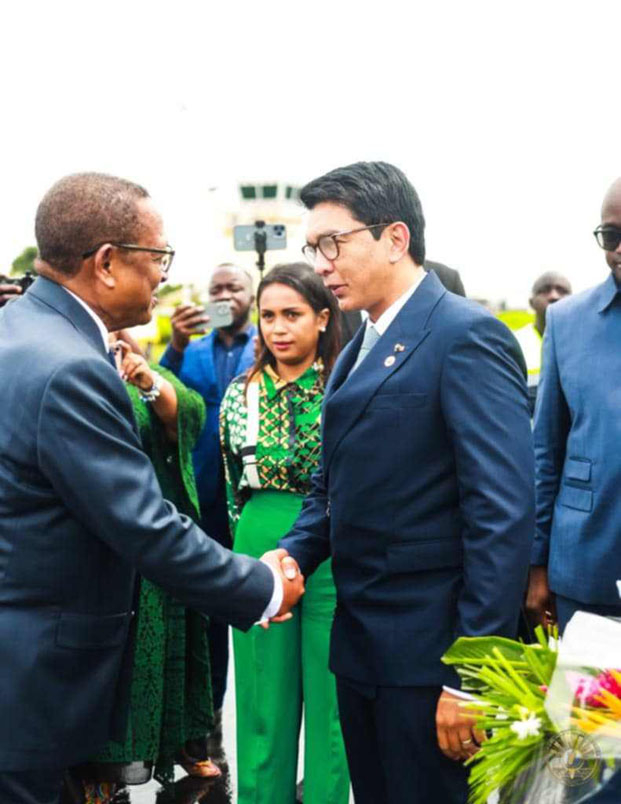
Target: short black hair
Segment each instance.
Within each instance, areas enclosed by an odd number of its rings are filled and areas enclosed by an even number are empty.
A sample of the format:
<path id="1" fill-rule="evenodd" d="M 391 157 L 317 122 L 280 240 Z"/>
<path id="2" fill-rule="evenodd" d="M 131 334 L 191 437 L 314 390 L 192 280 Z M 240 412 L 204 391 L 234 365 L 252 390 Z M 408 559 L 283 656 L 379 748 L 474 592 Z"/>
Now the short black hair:
<path id="1" fill-rule="evenodd" d="M 286 285 L 299 293 L 316 314 L 327 308 L 330 313 L 325 332 L 320 333 L 317 349 L 317 358 L 321 358 L 323 363 L 324 379 L 327 379 L 339 354 L 341 337 L 340 328 L 340 313 L 336 299 L 333 293 L 325 287 L 321 279 L 310 267 L 307 263 L 293 263 L 276 265 L 262 278 L 257 291 L 257 306 L 260 315 L 261 295 L 266 288 L 275 283 Z M 248 376 L 250 378 L 262 370 L 268 364 L 275 368 L 276 360 L 267 348 L 259 326 L 260 353 Z"/>
<path id="2" fill-rule="evenodd" d="M 249 284 L 251 291 L 254 287 L 254 280 L 251 272 L 246 267 L 230 262 L 223 262 L 216 265 L 210 272 L 210 277 L 220 270 L 236 271 L 244 275 Z"/>
<path id="3" fill-rule="evenodd" d="M 537 295 L 546 286 L 559 280 L 560 280 L 566 284 L 570 294 L 572 293 L 572 288 L 569 279 L 559 272 L 554 270 L 548 270 L 538 277 L 533 284 L 531 291 L 532 295 Z"/>
<path id="4" fill-rule="evenodd" d="M 106 174 L 88 172 L 68 175 L 54 184 L 41 201 L 36 213 L 35 232 L 40 258 L 62 274 L 73 275 L 79 270 L 83 254 L 102 242 L 132 242 L 140 235 L 141 224 L 137 201 L 149 197 L 148 192 L 141 186 L 130 181 Z"/>
<path id="5" fill-rule="evenodd" d="M 417 264 L 422 265 L 425 259 L 424 218 L 421 204 L 416 190 L 401 170 L 387 162 L 358 162 L 334 170 L 307 183 L 301 190 L 300 198 L 306 208 L 311 209 L 319 203 L 328 202 L 339 204 L 347 208 L 356 219 L 367 225 L 382 223 L 390 224 L 402 220 L 410 230 L 409 254 Z M 370 232 L 377 240 L 382 235 L 383 229 L 375 229 Z"/>

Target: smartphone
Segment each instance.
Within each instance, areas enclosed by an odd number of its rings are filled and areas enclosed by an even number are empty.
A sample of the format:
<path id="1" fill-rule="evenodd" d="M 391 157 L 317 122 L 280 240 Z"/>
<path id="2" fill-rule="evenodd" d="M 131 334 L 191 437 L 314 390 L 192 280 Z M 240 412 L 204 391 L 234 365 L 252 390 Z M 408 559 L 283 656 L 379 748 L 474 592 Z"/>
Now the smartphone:
<path id="1" fill-rule="evenodd" d="M 240 251 L 253 251 L 256 249 L 255 234 L 258 232 L 265 233 L 266 238 L 265 245 L 266 250 L 284 249 L 287 247 L 286 226 L 282 224 L 269 224 L 259 227 L 255 224 L 251 225 L 238 225 L 234 227 L 234 249 Z"/>
<path id="2" fill-rule="evenodd" d="M 204 304 L 205 313 L 210 319 L 208 326 L 218 329 L 224 327 L 230 326 L 233 322 L 233 315 L 230 301 L 218 301 L 214 302 L 209 302 Z"/>

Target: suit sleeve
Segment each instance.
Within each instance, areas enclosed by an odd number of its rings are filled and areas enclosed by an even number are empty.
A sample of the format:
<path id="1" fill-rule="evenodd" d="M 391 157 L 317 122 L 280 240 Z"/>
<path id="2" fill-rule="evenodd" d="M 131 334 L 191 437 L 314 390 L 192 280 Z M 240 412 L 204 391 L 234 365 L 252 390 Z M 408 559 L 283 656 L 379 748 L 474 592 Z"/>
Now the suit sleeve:
<path id="1" fill-rule="evenodd" d="M 72 516 L 83 524 L 86 531 L 103 541 L 143 575 L 186 605 L 206 614 L 220 617 L 241 628 L 248 628 L 260 618 L 272 595 L 274 582 L 270 568 L 248 557 L 233 554 L 210 538 L 163 497 L 151 463 L 143 451 L 132 425 L 133 417 L 129 398 L 122 383 L 113 370 L 98 360 L 85 359 L 64 364 L 50 379 L 44 393 L 37 428 L 39 465 Z"/>
<path id="2" fill-rule="evenodd" d="M 160 360 L 160 365 L 170 370 L 175 376 L 179 377 L 182 369 L 184 355 L 169 344 L 163 354 Z"/>
<path id="3" fill-rule="evenodd" d="M 443 412 L 453 447 L 458 481 L 464 552 L 464 582 L 458 601 L 458 634 L 467 636 L 491 634 L 515 636 L 518 614 L 524 593 L 534 526 L 534 465 L 527 391 L 521 368 L 521 357 L 518 344 L 505 325 L 488 315 L 476 318 L 449 348 L 442 374 L 441 401 Z"/>
<path id="4" fill-rule="evenodd" d="M 532 564 L 546 566 L 548 562 L 550 536 L 555 502 L 559 489 L 565 456 L 567 439 L 570 428 L 570 417 L 568 405 L 564 395 L 560 380 L 556 348 L 556 320 L 552 305 L 547 309 L 542 361 L 542 372 L 538 388 L 534 430 L 534 439 L 536 474 L 536 527 L 531 560 Z"/>
<path id="5" fill-rule="evenodd" d="M 303 574 L 307 577 L 324 561 L 331 556 L 328 499 L 323 474 L 320 468 L 313 475 L 311 479 L 311 490 L 305 499 L 300 513 L 291 531 L 279 542 L 279 547 L 285 548 L 297 561 Z"/>

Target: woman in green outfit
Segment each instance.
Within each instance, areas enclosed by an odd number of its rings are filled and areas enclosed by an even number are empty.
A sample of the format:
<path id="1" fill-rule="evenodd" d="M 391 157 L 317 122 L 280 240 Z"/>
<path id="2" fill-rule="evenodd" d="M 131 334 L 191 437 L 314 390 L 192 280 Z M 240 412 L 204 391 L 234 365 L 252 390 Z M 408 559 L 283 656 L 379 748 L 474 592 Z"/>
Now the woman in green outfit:
<path id="1" fill-rule="evenodd" d="M 113 795 L 118 784 L 147 782 L 153 772 L 158 781 L 166 783 L 174 780 L 174 763 L 179 762 L 191 775 L 220 776 L 220 770 L 208 760 L 205 750 L 205 738 L 213 719 L 206 624 L 202 616 L 187 609 L 146 579 L 140 578 L 135 643 L 127 732 L 123 742 L 109 742 L 98 756 L 80 770 L 88 804 L 104 804 Z M 127 340 L 116 340 L 114 346 L 121 377 L 126 381 L 143 447 L 152 462 L 164 496 L 181 511 L 198 521 L 198 506 L 191 452 L 204 423 L 205 409 L 201 396 L 184 386 L 173 374 L 160 366 L 150 365 L 125 333 L 116 333 Z"/>
<path id="2" fill-rule="evenodd" d="M 276 266 L 261 282 L 257 295 L 260 329 L 260 354 L 249 374 L 234 381 L 227 390 L 221 408 L 221 434 L 234 550 L 257 557 L 273 548 L 294 523 L 320 458 L 320 412 L 325 383 L 339 350 L 338 313 L 334 297 L 306 264 Z M 349 779 L 338 714 L 334 678 L 328 668 L 329 636 L 336 599 L 330 564 L 326 561 L 306 583 L 306 593 L 291 620 L 265 629 L 256 627 L 246 634 L 234 630 L 237 730 L 238 804 L 293 804 L 295 799 L 298 747 L 302 710 L 305 723 L 304 804 L 348 804 Z"/>

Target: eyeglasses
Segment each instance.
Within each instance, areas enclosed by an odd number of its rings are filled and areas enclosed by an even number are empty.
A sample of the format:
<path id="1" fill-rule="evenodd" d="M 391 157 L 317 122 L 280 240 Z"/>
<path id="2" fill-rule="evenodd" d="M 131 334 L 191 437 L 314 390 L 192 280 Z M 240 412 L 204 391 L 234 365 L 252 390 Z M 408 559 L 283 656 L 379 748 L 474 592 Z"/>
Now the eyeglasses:
<path id="1" fill-rule="evenodd" d="M 339 257 L 339 244 L 336 238 L 368 230 L 391 225 L 390 223 L 381 223 L 349 230 L 321 236 L 318 241 L 316 246 L 308 244 L 302 247 L 302 252 L 305 258 L 311 266 L 315 266 L 318 251 L 328 260 L 333 261 Z"/>
<path id="2" fill-rule="evenodd" d="M 606 251 L 616 251 L 616 250 L 621 242 L 621 229 L 613 225 L 607 224 L 598 226 L 593 233 L 599 246 Z"/>
<path id="3" fill-rule="evenodd" d="M 146 252 L 162 255 L 158 262 L 158 264 L 164 280 L 168 278 L 169 271 L 175 254 L 175 250 L 169 246 L 163 248 L 153 247 L 147 247 L 131 244 L 126 244 L 110 242 L 102 242 L 81 255 L 84 260 L 93 255 L 104 245 L 110 245 L 121 249 Z"/>

